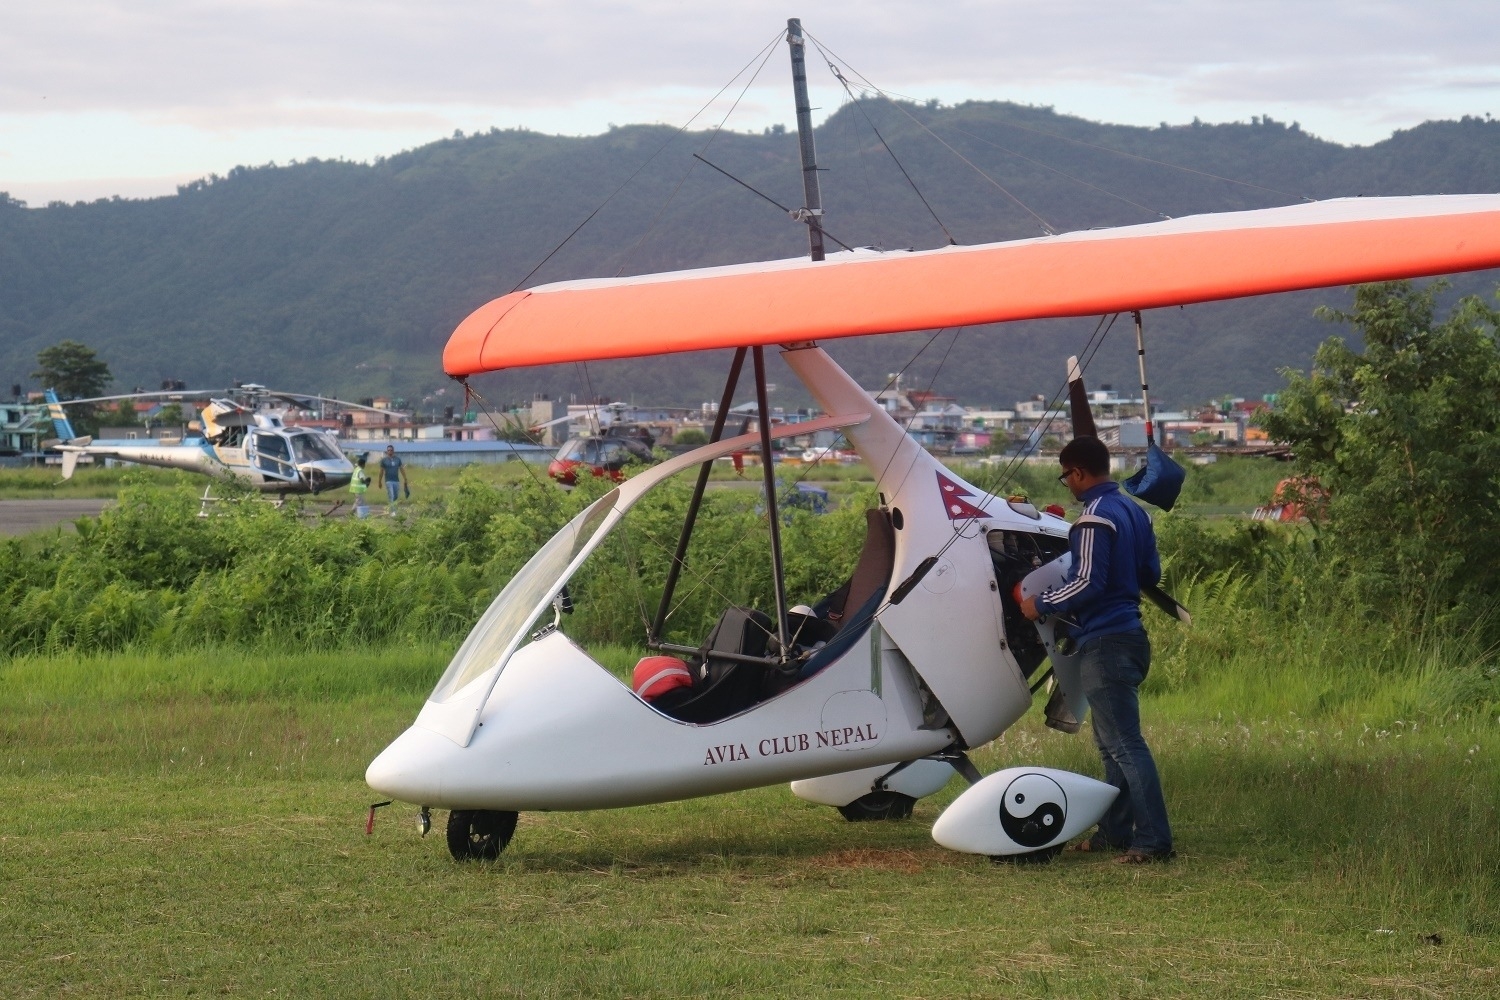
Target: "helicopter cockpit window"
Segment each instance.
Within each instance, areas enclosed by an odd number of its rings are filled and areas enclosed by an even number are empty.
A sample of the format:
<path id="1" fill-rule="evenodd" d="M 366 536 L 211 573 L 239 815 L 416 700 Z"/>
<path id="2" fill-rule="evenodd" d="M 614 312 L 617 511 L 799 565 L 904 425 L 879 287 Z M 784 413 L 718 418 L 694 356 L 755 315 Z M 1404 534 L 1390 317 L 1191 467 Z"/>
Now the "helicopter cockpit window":
<path id="1" fill-rule="evenodd" d="M 619 493 L 617 488 L 597 500 L 560 530 L 504 587 L 460 648 L 429 699 L 442 703 L 497 663 L 511 645 L 531 624 L 540 603 L 562 585 L 564 573 L 574 558 L 591 539 L 613 508 Z"/>
<path id="2" fill-rule="evenodd" d="M 571 438 L 563 444 L 555 457 L 560 461 L 573 461 L 582 462 L 591 460 L 586 456 L 585 450 L 586 444 L 592 444 L 581 439 Z"/>
<path id="3" fill-rule="evenodd" d="M 338 460 L 342 455 L 337 449 L 324 435 L 311 433 L 301 433 L 290 436 L 297 463 L 325 460 Z"/>
<path id="4" fill-rule="evenodd" d="M 597 464 L 609 469 L 618 469 L 625 464 L 629 455 L 623 443 L 618 441 L 605 441 L 599 443 L 599 455 Z"/>
<path id="5" fill-rule="evenodd" d="M 290 463 L 291 454 L 287 441 L 278 434 L 266 433 L 255 433 L 253 442 L 256 454 L 256 465 L 262 471 L 283 478 L 295 472 Z"/>

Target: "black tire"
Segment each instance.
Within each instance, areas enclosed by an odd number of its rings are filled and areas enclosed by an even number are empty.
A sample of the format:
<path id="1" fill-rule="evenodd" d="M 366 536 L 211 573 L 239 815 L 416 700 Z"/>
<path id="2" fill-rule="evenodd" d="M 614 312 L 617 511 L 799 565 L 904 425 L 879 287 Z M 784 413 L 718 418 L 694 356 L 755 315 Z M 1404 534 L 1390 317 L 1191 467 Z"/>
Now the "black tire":
<path id="1" fill-rule="evenodd" d="M 851 822 L 886 820 L 900 820 L 910 818 L 916 801 L 913 797 L 890 791 L 877 791 L 869 793 L 838 809 L 845 819 Z"/>
<path id="2" fill-rule="evenodd" d="M 446 834 L 448 847 L 454 859 L 460 861 L 495 860 L 512 839 L 518 821 L 518 813 L 510 811 L 474 810 L 450 811 Z"/>
<path id="3" fill-rule="evenodd" d="M 996 864 L 1029 865 L 1039 865 L 1051 863 L 1065 848 L 1066 844 L 1059 844 L 1022 854 L 992 856 L 991 860 Z"/>

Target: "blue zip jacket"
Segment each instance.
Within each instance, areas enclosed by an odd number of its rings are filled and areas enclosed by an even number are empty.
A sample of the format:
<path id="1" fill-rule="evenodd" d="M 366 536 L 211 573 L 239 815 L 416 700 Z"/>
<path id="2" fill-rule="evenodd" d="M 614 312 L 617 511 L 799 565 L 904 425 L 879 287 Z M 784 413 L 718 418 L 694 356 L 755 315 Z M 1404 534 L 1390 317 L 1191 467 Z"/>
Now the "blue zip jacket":
<path id="1" fill-rule="evenodd" d="M 1096 485 L 1083 493 L 1084 511 L 1071 527 L 1069 541 L 1073 564 L 1064 584 L 1037 597 L 1036 606 L 1042 614 L 1064 614 L 1075 620 L 1074 641 L 1078 645 L 1099 636 L 1141 631 L 1140 586 L 1158 584 L 1160 577 L 1160 562 L 1150 517 L 1112 481 Z"/>

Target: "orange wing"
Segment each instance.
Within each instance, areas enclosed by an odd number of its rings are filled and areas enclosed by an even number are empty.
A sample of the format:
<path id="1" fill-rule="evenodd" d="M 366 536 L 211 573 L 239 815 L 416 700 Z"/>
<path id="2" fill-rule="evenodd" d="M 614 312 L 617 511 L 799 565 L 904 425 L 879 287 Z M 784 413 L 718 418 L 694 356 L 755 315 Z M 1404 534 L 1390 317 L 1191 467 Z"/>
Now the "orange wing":
<path id="1" fill-rule="evenodd" d="M 1092 315 L 1335 285 L 1500 267 L 1500 194 L 1336 200 L 1264 210 L 1196 216 L 1166 222 L 1011 242 L 913 252 L 836 254 L 823 262 L 797 259 L 621 278 L 563 282 L 511 293 L 479 308 L 459 325 L 444 350 L 444 370 L 456 376 L 513 367 L 803 341 L 1041 318 Z"/>

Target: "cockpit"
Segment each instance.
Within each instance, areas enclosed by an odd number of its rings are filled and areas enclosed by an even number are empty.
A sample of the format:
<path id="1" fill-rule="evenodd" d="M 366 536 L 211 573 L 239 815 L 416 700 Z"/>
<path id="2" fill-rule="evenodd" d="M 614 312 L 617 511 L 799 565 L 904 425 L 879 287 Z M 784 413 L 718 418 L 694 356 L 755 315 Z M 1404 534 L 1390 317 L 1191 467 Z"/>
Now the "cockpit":
<path id="1" fill-rule="evenodd" d="M 751 519 L 765 520 L 759 497 L 750 491 L 714 490 L 704 498 L 718 510 L 743 516 L 708 519 L 690 536 L 682 576 L 659 636 L 651 636 L 649 609 L 661 599 L 680 524 L 646 498 L 654 490 L 687 489 L 688 483 L 666 484 L 676 474 L 748 447 L 739 437 L 709 445 L 642 472 L 599 497 L 549 540 L 508 582 L 460 648 L 429 699 L 428 725 L 463 745 L 507 662 L 525 645 L 561 631 L 576 645 L 585 644 L 590 658 L 628 685 L 636 661 L 666 656 L 678 658 L 695 674 L 689 695 L 650 703 L 655 710 L 685 723 L 708 724 L 728 717 L 799 684 L 844 654 L 868 629 L 892 571 L 894 546 L 888 513 L 850 509 L 827 515 L 866 520 L 866 551 L 818 555 L 819 582 L 798 573 L 789 574 L 789 610 L 786 648 L 782 648 L 774 617 L 752 607 L 770 579 L 770 560 L 755 557 L 755 532 L 742 530 Z M 822 581 L 835 561 L 846 567 L 857 559 L 858 568 L 842 587 Z M 810 537 L 819 530 L 806 524 L 820 515 L 799 511 L 797 521 Z M 822 420 L 849 425 L 865 419 L 861 415 Z M 787 538 L 789 552 L 800 537 Z"/>
<path id="2" fill-rule="evenodd" d="M 292 433 L 289 437 L 296 463 L 300 465 L 304 463 L 331 460 L 337 461 L 345 458 L 337 447 L 323 434 L 310 432 Z"/>

